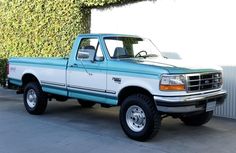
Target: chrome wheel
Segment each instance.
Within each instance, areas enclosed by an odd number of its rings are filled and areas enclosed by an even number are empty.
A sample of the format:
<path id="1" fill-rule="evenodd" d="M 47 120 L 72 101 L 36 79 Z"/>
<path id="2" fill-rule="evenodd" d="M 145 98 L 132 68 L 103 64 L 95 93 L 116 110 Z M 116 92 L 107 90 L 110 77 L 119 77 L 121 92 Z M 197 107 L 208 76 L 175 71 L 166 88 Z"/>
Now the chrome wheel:
<path id="1" fill-rule="evenodd" d="M 34 108 L 36 105 L 37 101 L 37 97 L 36 93 L 33 89 L 29 89 L 31 90 L 28 90 L 27 95 L 27 103 L 30 108 Z"/>
<path id="2" fill-rule="evenodd" d="M 142 108 L 136 105 L 131 105 L 133 106 L 130 106 L 126 113 L 126 121 L 128 126 L 131 130 L 135 132 L 139 132 L 143 130 L 146 124 L 146 117 L 144 112 Z"/>

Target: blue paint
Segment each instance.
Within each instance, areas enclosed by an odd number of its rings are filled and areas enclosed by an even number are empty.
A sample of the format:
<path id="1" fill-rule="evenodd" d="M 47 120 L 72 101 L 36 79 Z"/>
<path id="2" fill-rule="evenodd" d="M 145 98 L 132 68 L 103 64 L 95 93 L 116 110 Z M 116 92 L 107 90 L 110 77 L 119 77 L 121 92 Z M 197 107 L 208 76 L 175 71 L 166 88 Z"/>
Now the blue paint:
<path id="1" fill-rule="evenodd" d="M 103 97 L 112 99 L 116 99 L 118 98 L 114 95 L 108 95 L 108 94 L 104 92 L 104 93 L 93 91 L 89 90 L 91 91 L 89 92 L 79 89 L 70 89 L 68 90 L 72 92 L 79 93 L 89 95 L 91 95 L 99 97 Z"/>
<path id="2" fill-rule="evenodd" d="M 68 97 L 66 96 L 68 96 L 68 92 L 66 88 L 62 88 L 53 86 L 46 85 L 42 85 L 42 89 L 43 91 L 48 93 L 60 95 Z"/>
<path id="3" fill-rule="evenodd" d="M 92 91 L 88 91 L 88 92 L 83 90 L 77 89 L 69 89 L 67 90 L 66 88 L 58 87 L 47 85 L 42 85 L 42 90 L 45 92 L 59 95 L 71 97 L 72 98 L 81 99 L 95 101 L 102 103 L 114 105 L 116 105 L 118 101 L 116 96 L 114 95 L 110 95 L 104 92 L 105 93 L 100 93 Z M 69 95 L 68 93 L 69 90 Z"/>
<path id="4" fill-rule="evenodd" d="M 103 94 L 99 93 L 95 93 L 87 92 L 79 90 L 71 90 L 70 88 L 69 97 L 75 98 L 78 99 L 80 99 L 94 101 L 101 103 L 109 104 L 113 105 L 117 105 L 118 102 L 117 97 L 109 95 L 106 95 L 106 93 Z"/>
<path id="5" fill-rule="evenodd" d="M 15 85 L 20 86 L 22 85 L 22 81 L 18 79 L 8 78 L 10 83 Z"/>
<path id="6" fill-rule="evenodd" d="M 12 58 L 9 60 L 9 64 L 18 65 L 30 66 L 37 67 L 43 67 L 52 68 L 61 69 L 65 70 L 67 65 L 67 59 L 59 58 Z"/>

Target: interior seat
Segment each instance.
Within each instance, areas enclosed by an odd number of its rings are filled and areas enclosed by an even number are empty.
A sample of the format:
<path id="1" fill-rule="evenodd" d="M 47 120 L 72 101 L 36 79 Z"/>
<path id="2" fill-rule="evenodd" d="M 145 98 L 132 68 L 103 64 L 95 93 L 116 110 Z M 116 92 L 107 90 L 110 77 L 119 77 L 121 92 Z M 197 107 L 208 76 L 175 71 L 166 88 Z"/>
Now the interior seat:
<path id="1" fill-rule="evenodd" d="M 114 58 L 118 58 L 122 56 L 128 56 L 128 54 L 127 50 L 121 47 L 116 47 L 113 55 Z"/>

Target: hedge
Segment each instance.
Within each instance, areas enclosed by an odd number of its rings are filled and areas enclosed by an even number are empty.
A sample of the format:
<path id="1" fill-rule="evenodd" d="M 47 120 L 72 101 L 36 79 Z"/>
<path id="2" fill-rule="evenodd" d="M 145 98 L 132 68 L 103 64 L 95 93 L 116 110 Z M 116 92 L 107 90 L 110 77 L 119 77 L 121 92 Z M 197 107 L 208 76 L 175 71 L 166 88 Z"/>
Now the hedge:
<path id="1" fill-rule="evenodd" d="M 0 59 L 5 59 L 5 58 L 22 56 L 27 57 L 63 57 L 68 55 L 72 46 L 74 40 L 77 35 L 83 33 L 89 33 L 90 31 L 91 8 L 102 8 L 116 6 L 140 1 L 142 0 L 32 0 L 0 0 Z M 4 71 L 2 66 L 0 71 Z"/>
<path id="2" fill-rule="evenodd" d="M 90 25 L 90 10 L 85 8 L 81 9 L 81 4 L 73 0 L 33 0 L 4 0 L 0 7 L 0 49 L 1 52 L 10 52 L 9 56 L 45 57 L 52 56 L 65 56 L 69 51 L 71 47 L 72 42 L 78 33 L 88 33 Z M 0 57 L 5 56 L 0 54 Z"/>
<path id="3" fill-rule="evenodd" d="M 0 85 L 5 86 L 6 82 L 6 70 L 5 67 L 6 69 L 7 60 L 8 59 L 0 59 Z"/>

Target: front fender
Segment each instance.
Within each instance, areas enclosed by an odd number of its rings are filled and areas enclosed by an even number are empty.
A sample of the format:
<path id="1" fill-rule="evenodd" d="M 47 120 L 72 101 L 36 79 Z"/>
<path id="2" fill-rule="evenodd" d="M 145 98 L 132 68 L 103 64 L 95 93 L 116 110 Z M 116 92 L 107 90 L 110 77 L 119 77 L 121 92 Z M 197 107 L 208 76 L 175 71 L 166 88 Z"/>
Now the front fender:
<path id="1" fill-rule="evenodd" d="M 146 90 L 153 95 L 156 95 L 154 94 L 158 93 L 159 89 L 159 79 L 140 78 L 128 77 L 122 78 L 123 81 L 122 82 L 118 88 L 117 93 L 117 97 L 119 94 L 124 88 L 132 86 L 138 87 L 142 88 Z"/>

